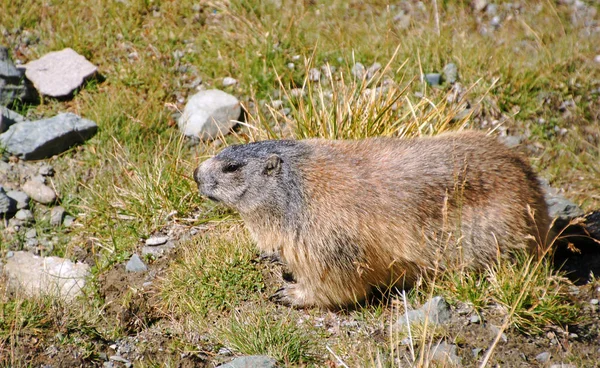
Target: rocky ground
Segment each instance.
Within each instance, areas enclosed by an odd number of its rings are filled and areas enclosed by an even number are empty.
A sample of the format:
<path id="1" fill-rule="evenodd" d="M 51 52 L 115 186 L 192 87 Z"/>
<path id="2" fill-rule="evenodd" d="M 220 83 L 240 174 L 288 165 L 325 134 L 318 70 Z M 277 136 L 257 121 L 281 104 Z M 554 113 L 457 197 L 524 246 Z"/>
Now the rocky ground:
<path id="1" fill-rule="evenodd" d="M 281 285 L 284 269 L 250 250 L 234 262 L 255 280 L 229 274 L 232 249 L 201 266 L 216 268 L 218 276 L 202 281 L 221 289 L 242 285 L 220 308 L 220 294 L 209 287 L 207 312 L 180 306 L 184 297 L 170 295 L 164 281 L 172 281 L 178 266 L 190 262 L 190 256 L 233 236 L 237 247 L 248 243 L 234 212 L 200 201 L 190 178 L 194 164 L 229 143 L 299 131 L 296 136 L 319 135 L 311 126 L 295 130 L 302 120 L 319 121 L 317 99 L 335 106 L 344 76 L 369 83 L 354 89 L 387 107 L 381 112 L 407 123 L 415 113 L 424 121 L 434 118 L 423 110 L 433 99 L 443 119 L 458 127 L 493 130 L 504 143 L 531 156 L 544 182 L 551 214 L 561 225 L 588 213 L 588 224 L 600 223 L 593 212 L 600 203 L 598 167 L 592 163 L 599 156 L 600 51 L 597 1 L 558 1 L 545 4 L 475 1 L 455 14 L 473 23 L 470 31 L 487 40 L 510 45 L 515 53 L 552 53 L 546 25 L 528 24 L 523 15 L 557 14 L 563 33 L 591 42 L 588 48 L 565 63 L 543 64 L 559 85 L 553 89 L 525 73 L 508 84 L 488 75 L 483 90 L 477 90 L 478 78 L 460 57 L 432 62 L 424 59 L 440 50 L 423 48 L 417 61 L 407 84 L 367 49 L 360 59 L 348 61 L 345 48 L 320 57 L 304 69 L 304 50 L 285 49 L 285 56 L 248 67 L 246 75 L 228 73 L 216 66 L 198 71 L 191 39 L 162 52 L 178 36 L 158 34 L 143 51 L 125 31 L 108 31 L 117 51 L 104 58 L 90 56 L 99 50 L 86 49 L 75 40 L 45 53 L 48 34 L 25 21 L 13 28 L 2 28 L 0 55 L 0 231 L 0 364 L 11 366 L 61 367 L 90 366 L 268 367 L 279 366 L 421 366 L 428 362 L 440 366 L 479 366 L 492 346 L 494 350 L 490 365 L 506 367 L 594 367 L 600 360 L 600 257 L 593 241 L 586 240 L 580 254 L 571 252 L 566 241 L 554 260 L 554 267 L 569 271 L 570 281 L 558 282 L 578 316 L 567 324 L 548 322 L 536 333 L 505 325 L 507 310 L 501 303 L 491 302 L 482 307 L 433 291 L 405 297 L 398 293 L 351 311 L 290 310 L 269 301 L 269 296 Z M 310 338 L 298 341 L 308 352 L 295 359 L 293 353 L 261 350 L 254 357 L 223 330 L 235 317 L 263 313 L 269 317 L 264 330 L 281 322 Z M 439 12 L 424 2 L 403 1 L 385 6 L 352 2 L 344 11 L 369 18 L 391 13 L 385 20 L 408 43 L 420 39 L 423 26 L 440 34 Z M 236 4 L 199 4 L 187 6 L 180 18 L 217 35 L 229 19 L 238 19 Z M 132 26 L 131 31 L 162 29 L 147 24 L 176 15 L 156 4 L 140 7 L 144 26 Z M 268 67 L 290 78 L 283 87 L 281 80 L 261 87 Z M 139 76 L 156 64 L 169 64 L 150 82 Z M 306 2 L 304 10 L 315 17 L 328 10 L 315 2 Z M 507 79 L 516 71 L 510 62 L 498 65 L 496 73 Z M 260 10 L 245 12 L 247 22 L 257 22 L 247 33 L 266 26 L 254 18 Z M 518 41 L 506 36 L 519 23 L 527 34 Z M 138 145 L 159 147 L 151 155 L 135 155 Z M 184 279 L 184 290 L 194 295 L 197 279 Z M 223 56 L 220 49 L 213 59 L 224 58 L 237 67 L 241 57 Z M 155 115 L 147 115 L 146 99 L 159 107 Z M 440 24 L 461 34 L 458 26 L 443 18 Z M 97 102 L 124 89 L 130 94 Z M 587 75 L 568 75 L 584 64 Z M 434 331 L 420 333 L 424 320 Z M 400 134 L 401 130 L 383 130 L 378 134 Z M 16 19 L 18 11 L 7 3 L 6 7 Z M 274 42 L 273 49 L 286 48 L 285 42 Z M 386 99 L 401 90 L 400 100 Z M 137 5 L 118 2 L 129 11 Z M 173 170 L 160 159 L 173 160 Z M 600 230 L 593 226 L 591 236 L 600 235 Z M 232 53 L 245 51 L 235 44 Z M 364 44 L 375 35 L 366 33 Z M 278 340 L 262 344 L 278 346 Z"/>

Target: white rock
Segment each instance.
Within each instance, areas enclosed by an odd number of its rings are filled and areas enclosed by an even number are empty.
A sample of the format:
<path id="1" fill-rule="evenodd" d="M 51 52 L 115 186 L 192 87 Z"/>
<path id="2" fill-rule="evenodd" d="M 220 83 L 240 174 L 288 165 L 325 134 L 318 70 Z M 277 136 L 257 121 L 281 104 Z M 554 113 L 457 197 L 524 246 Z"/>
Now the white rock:
<path id="1" fill-rule="evenodd" d="M 54 190 L 40 182 L 35 180 L 29 180 L 23 185 L 22 190 L 31 198 L 37 202 L 44 204 L 49 204 L 55 201 L 57 197 Z"/>
<path id="2" fill-rule="evenodd" d="M 219 90 L 214 89 L 210 90 L 201 91 L 192 96 L 187 103 L 181 116 L 178 121 L 178 125 L 180 130 L 184 135 L 204 139 L 213 139 L 221 134 L 225 135 L 236 124 L 241 112 L 241 107 L 237 98 L 229 94 Z"/>
<path id="3" fill-rule="evenodd" d="M 70 48 L 67 48 L 60 51 L 48 53 L 41 58 L 24 65 L 26 69 L 25 73 L 27 77 L 41 94 L 53 97 L 61 97 L 70 95 L 75 89 L 81 86 L 85 79 L 96 73 L 97 67 L 89 62 L 87 59 Z"/>
<path id="4" fill-rule="evenodd" d="M 89 273 L 89 265 L 80 262 L 74 263 L 67 259 L 56 257 L 42 257 L 36 256 L 28 252 L 19 251 L 14 253 L 12 257 L 8 258 L 4 267 L 4 271 L 8 277 L 9 285 L 17 290 L 21 291 L 30 296 L 53 295 L 69 301 L 79 295 L 85 284 L 85 280 Z"/>
<path id="5" fill-rule="evenodd" d="M 151 246 L 156 246 L 164 244 L 169 240 L 169 237 L 165 236 L 154 236 L 156 237 L 151 237 L 145 240 L 146 245 Z"/>
<path id="6" fill-rule="evenodd" d="M 231 85 L 235 85 L 239 82 L 235 79 L 230 77 L 226 77 L 224 78 L 223 79 L 222 84 L 224 87 L 233 86 Z"/>

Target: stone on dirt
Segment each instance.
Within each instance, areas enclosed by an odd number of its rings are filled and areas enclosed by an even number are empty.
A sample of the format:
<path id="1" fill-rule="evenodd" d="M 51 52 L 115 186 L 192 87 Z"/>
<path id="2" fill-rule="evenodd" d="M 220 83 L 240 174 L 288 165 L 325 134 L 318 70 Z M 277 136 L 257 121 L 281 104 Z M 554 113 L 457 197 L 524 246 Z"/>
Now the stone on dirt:
<path id="1" fill-rule="evenodd" d="M 8 278 L 9 285 L 16 290 L 23 291 L 26 295 L 34 297 L 45 295 L 51 295 L 56 296 L 66 301 L 70 301 L 81 294 L 83 286 L 85 286 L 86 278 L 89 274 L 89 265 L 80 262 L 74 263 L 72 261 L 58 257 L 44 257 L 36 256 L 31 253 L 23 251 L 13 252 L 13 256 L 7 259 L 3 269 Z"/>
<path id="2" fill-rule="evenodd" d="M 30 200 L 29 196 L 25 193 L 21 191 L 16 190 L 12 190 L 7 192 L 6 191 L 6 195 L 16 201 L 16 207 L 17 209 L 21 209 L 28 208 Z"/>
<path id="3" fill-rule="evenodd" d="M 127 263 L 126 266 L 126 270 L 129 272 L 142 272 L 147 271 L 147 267 L 137 254 L 134 254 Z"/>
<path id="4" fill-rule="evenodd" d="M 198 92 L 189 99 L 184 109 L 183 113 L 178 120 L 178 125 L 180 130 L 185 136 L 198 138 L 206 140 L 217 138 L 220 135 L 226 135 L 232 127 L 236 125 L 236 120 L 240 117 L 241 111 L 241 107 L 238 99 L 232 95 L 217 89 L 212 89 Z"/>
<path id="5" fill-rule="evenodd" d="M 451 317 L 451 312 L 448 303 L 440 296 L 436 296 L 426 303 L 419 309 L 407 311 L 405 314 L 400 317 L 397 323 L 400 326 L 404 326 L 407 322 L 412 323 L 424 323 L 427 316 L 429 324 L 442 324 L 448 321 Z"/>
<path id="6" fill-rule="evenodd" d="M 53 202 L 57 199 L 57 196 L 53 189 L 40 182 L 36 180 L 28 180 L 22 187 L 22 189 L 30 198 L 39 203 L 44 204 L 49 204 Z"/>
<path id="7" fill-rule="evenodd" d="M 62 97 L 69 96 L 76 89 L 82 85 L 85 80 L 94 75 L 97 71 L 97 67 L 91 63 L 83 56 L 79 54 L 71 48 L 67 48 L 60 51 L 52 52 L 45 55 L 39 59 L 24 65 L 26 77 L 32 81 L 39 93 L 51 97 Z"/>
<path id="8" fill-rule="evenodd" d="M 13 213 L 16 211 L 17 207 L 17 203 L 14 199 L 7 195 L 7 194 L 1 186 L 0 188 L 0 216 L 3 216 L 9 213 Z"/>
<path id="9" fill-rule="evenodd" d="M 12 125 L 8 130 L 0 135 L 0 143 L 8 152 L 25 160 L 35 160 L 47 158 L 63 152 L 75 144 L 82 143 L 96 134 L 98 127 L 95 122 L 80 117 L 71 113 L 62 113 L 54 117 L 35 121 L 27 121 Z"/>
<path id="10" fill-rule="evenodd" d="M 9 57 L 7 48 L 0 46 L 0 105 L 5 106 L 9 106 L 17 101 L 26 102 L 32 102 L 36 100 L 37 96 L 34 88 L 25 78 L 23 70 L 17 68 Z M 0 127 L 2 127 L 2 123 L 0 123 Z"/>
<path id="11" fill-rule="evenodd" d="M 24 117 L 17 113 L 2 106 L 0 106 L 0 133 L 5 132 L 10 126 L 20 122 L 27 121 Z M 0 90 L 0 94 L 2 93 Z"/>
<path id="12" fill-rule="evenodd" d="M 267 356 L 243 356 L 235 359 L 228 363 L 219 366 L 216 368 L 273 368 L 277 367 L 276 360 Z"/>

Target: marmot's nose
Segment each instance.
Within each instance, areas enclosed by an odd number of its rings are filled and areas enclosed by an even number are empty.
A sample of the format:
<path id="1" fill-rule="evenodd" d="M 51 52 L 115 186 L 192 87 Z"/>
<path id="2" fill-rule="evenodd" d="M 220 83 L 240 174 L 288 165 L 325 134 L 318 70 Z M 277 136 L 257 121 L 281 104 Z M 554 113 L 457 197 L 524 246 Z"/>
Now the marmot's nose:
<path id="1" fill-rule="evenodd" d="M 197 167 L 194 171 L 193 175 L 195 182 L 199 185 L 200 185 L 199 172 L 199 168 L 201 167 Z"/>

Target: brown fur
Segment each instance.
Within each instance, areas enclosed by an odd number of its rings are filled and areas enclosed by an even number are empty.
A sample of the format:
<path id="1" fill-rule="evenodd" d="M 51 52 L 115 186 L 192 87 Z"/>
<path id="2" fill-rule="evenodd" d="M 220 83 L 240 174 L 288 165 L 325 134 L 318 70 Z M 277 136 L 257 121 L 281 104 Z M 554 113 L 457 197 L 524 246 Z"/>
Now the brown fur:
<path id="1" fill-rule="evenodd" d="M 297 306 L 342 306 L 364 299 L 376 287 L 390 286 L 393 282 L 408 287 L 422 274 L 451 266 L 482 267 L 494 261 L 498 255 L 517 249 L 537 250 L 537 244 L 544 244 L 549 224 L 546 206 L 540 185 L 525 159 L 490 137 L 474 132 L 444 134 L 436 137 L 405 140 L 390 138 L 375 138 L 356 141 L 333 141 L 313 139 L 289 143 L 290 147 L 272 150 L 258 143 L 244 151 L 244 146 L 216 156 L 199 167 L 194 174 L 202 192 L 238 210 L 257 245 L 263 251 L 278 253 L 298 281 L 294 284 L 288 284 L 279 294 L 283 302 Z M 222 166 L 237 160 L 244 163 L 229 183 Z M 228 193 L 236 186 L 243 186 L 243 192 L 238 198 Z M 270 164 L 263 170 L 260 165 L 269 160 Z M 262 198 L 250 203 L 248 196 Z"/>

